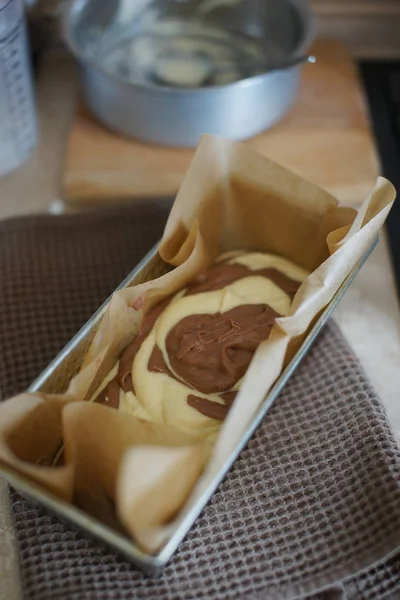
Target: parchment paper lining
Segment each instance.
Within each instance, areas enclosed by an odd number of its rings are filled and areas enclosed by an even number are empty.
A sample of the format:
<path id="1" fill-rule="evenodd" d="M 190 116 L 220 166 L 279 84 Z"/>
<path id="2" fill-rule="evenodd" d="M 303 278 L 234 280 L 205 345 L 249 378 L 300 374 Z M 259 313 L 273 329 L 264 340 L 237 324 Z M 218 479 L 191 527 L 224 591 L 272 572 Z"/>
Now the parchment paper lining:
<path id="1" fill-rule="evenodd" d="M 143 547 L 153 551 L 167 540 L 190 505 L 231 453 L 284 364 L 301 342 L 314 318 L 331 299 L 342 282 L 375 238 L 387 215 L 395 195 L 393 186 L 381 177 L 357 215 L 352 209 L 339 207 L 333 197 L 258 155 L 245 146 L 206 136 L 201 142 L 177 197 L 167 224 L 160 250 L 160 257 L 177 268 L 160 278 L 115 294 L 95 336 L 80 372 L 72 381 L 66 394 L 23 395 L 4 403 L 0 409 L 0 459 L 68 500 L 79 498 L 79 504 L 105 520 L 107 499 L 115 503 L 119 519 Z M 278 320 L 269 339 L 260 345 L 246 374 L 242 388 L 208 461 L 209 449 L 197 440 L 166 427 L 147 424 L 126 416 L 122 426 L 119 413 L 85 402 L 115 363 L 121 351 L 134 336 L 143 312 L 166 295 L 179 289 L 198 272 L 209 265 L 219 253 L 239 248 L 252 249 L 280 254 L 313 272 L 302 285 L 293 302 L 291 315 Z M 66 447 L 66 464 L 53 470 L 43 464 L 57 449 L 63 439 Z M 171 498 L 170 518 L 190 494 L 190 498 L 176 520 L 165 526 L 165 495 Z M 95 469 L 99 452 L 99 437 L 107 430 L 110 434 L 106 452 L 102 454 L 101 468 Z M 156 465 L 158 477 L 144 477 L 142 473 L 155 473 Z M 155 491 L 162 488 L 163 494 L 157 503 Z M 120 437 L 121 426 L 129 433 Z M 205 464 L 205 471 L 193 487 Z"/>

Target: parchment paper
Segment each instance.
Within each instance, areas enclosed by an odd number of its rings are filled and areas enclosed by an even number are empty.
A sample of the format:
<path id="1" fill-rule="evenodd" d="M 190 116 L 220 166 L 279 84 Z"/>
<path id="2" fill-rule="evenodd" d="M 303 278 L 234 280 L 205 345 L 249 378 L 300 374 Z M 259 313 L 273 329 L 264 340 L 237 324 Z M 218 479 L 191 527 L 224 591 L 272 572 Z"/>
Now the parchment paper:
<path id="1" fill-rule="evenodd" d="M 312 322 L 333 297 L 338 288 L 372 242 L 383 224 L 395 197 L 395 189 L 381 177 L 359 211 L 339 206 L 331 195 L 262 157 L 244 145 L 205 136 L 199 146 L 173 206 L 159 251 L 161 258 L 177 268 L 158 279 L 115 293 L 79 372 L 72 380 L 66 393 L 58 395 L 23 394 L 0 405 L 0 461 L 23 473 L 61 497 L 74 502 L 95 516 L 116 527 L 115 511 L 120 522 L 145 549 L 152 552 L 164 543 L 234 449 L 283 366 L 302 341 Z M 260 344 L 244 379 L 241 390 L 213 449 L 198 439 L 168 427 L 142 421 L 103 406 L 87 402 L 137 331 L 142 315 L 163 297 L 180 289 L 198 272 L 211 264 L 219 253 L 235 249 L 255 250 L 280 254 L 312 272 L 297 292 L 289 316 L 278 319 L 268 340 Z M 53 468 L 49 466 L 61 444 L 64 444 L 64 464 Z"/>

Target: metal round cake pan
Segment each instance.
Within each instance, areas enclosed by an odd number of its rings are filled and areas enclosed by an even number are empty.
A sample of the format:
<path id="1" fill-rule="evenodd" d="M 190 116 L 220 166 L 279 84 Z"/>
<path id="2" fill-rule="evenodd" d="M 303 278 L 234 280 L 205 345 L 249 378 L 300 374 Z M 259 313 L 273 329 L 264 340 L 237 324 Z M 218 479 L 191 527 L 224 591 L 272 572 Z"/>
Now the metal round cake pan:
<path id="1" fill-rule="evenodd" d="M 238 140 L 249 138 L 271 127 L 285 115 L 296 97 L 302 64 L 270 70 L 223 85 L 210 85 L 206 87 L 177 87 L 148 82 L 133 81 L 107 68 L 102 57 L 104 48 L 115 38 L 138 34 L 143 26 L 143 13 L 166 17 L 189 16 L 208 0 L 149 0 L 137 3 L 132 0 L 73 0 L 67 6 L 64 16 L 64 33 L 68 46 L 80 63 L 84 97 L 93 114 L 109 128 L 123 135 L 156 144 L 181 147 L 193 147 L 197 144 L 201 135 L 207 133 Z M 234 0 L 229 3 L 220 3 L 223 7 L 213 11 L 220 24 L 241 34 L 267 42 L 271 40 L 282 50 L 282 64 L 287 65 L 305 55 L 314 37 L 314 22 L 306 0 Z M 141 7 L 139 13 L 132 11 L 133 5 Z"/>

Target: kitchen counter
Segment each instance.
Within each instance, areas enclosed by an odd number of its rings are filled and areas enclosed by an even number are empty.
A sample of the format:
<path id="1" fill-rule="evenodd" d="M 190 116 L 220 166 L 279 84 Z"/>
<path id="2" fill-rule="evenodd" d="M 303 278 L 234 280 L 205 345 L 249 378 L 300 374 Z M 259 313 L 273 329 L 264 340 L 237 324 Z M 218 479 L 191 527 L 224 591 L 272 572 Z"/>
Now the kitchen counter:
<path id="1" fill-rule="evenodd" d="M 398 399 L 398 390 L 400 386 L 400 311 L 385 236 L 383 234 L 378 245 L 335 312 L 335 319 L 354 350 L 359 357 L 362 364 L 384 405 L 394 433 L 400 442 L 400 403 Z M 59 196 L 66 135 L 70 124 L 77 90 L 77 74 L 72 61 L 63 55 L 55 55 L 48 58 L 42 66 L 38 84 L 38 103 L 40 138 L 38 146 L 28 163 L 19 170 L 0 181 L 0 218 L 46 211 L 60 213 L 65 210 Z M 8 503 L 7 485 L 1 480 L 0 485 L 0 600 L 15 600 L 21 597 L 18 579 L 18 563 Z"/>

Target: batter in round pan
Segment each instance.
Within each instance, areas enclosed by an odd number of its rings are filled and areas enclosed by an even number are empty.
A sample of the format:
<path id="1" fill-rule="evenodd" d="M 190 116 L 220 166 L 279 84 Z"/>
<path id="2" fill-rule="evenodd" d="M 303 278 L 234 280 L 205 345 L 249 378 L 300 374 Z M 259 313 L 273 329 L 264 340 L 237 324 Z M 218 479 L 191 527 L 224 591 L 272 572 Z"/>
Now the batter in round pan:
<path id="1" fill-rule="evenodd" d="M 288 314 L 293 297 L 308 273 L 288 260 L 271 254 L 234 252 L 223 256 L 211 267 L 202 273 L 184 289 L 161 302 L 144 317 L 137 335 L 121 357 L 119 364 L 96 400 L 140 418 L 164 424 L 208 438 L 213 438 L 218 431 L 232 404 L 258 344 L 268 338 L 275 319 Z"/>

